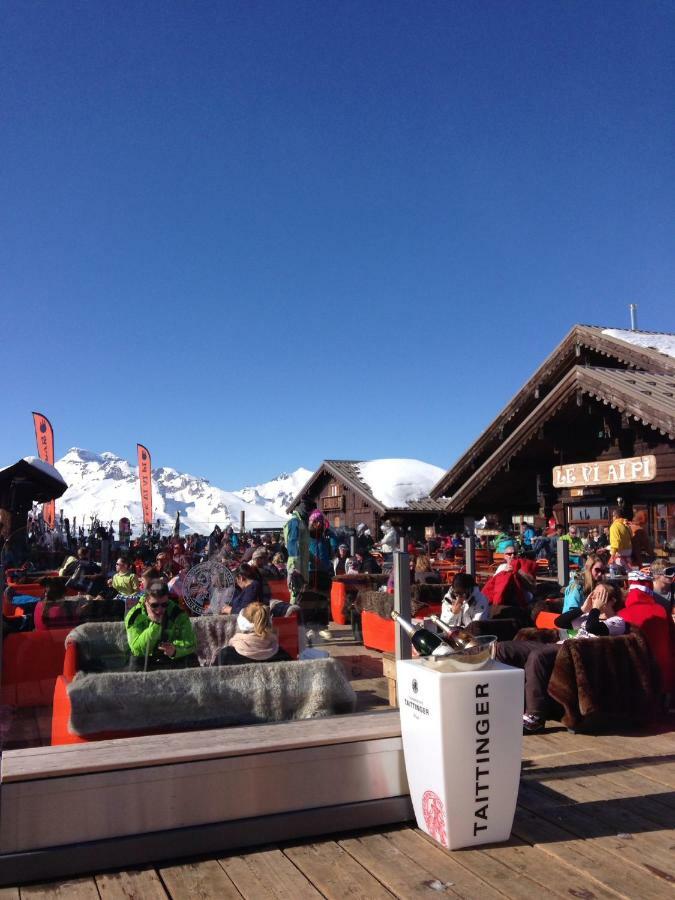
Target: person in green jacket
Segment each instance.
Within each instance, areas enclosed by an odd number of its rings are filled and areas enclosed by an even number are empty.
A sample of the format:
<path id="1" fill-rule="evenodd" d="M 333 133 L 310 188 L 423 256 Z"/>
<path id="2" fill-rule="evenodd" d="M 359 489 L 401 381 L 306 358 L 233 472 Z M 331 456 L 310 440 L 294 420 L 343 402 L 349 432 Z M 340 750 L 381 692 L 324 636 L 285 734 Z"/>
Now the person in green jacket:
<path id="1" fill-rule="evenodd" d="M 189 617 L 177 604 L 170 600 L 166 583 L 160 580 L 151 582 L 144 598 L 131 609 L 124 620 L 131 657 L 129 667 L 130 671 L 147 671 L 161 669 L 175 669 L 197 666 L 196 639 Z"/>

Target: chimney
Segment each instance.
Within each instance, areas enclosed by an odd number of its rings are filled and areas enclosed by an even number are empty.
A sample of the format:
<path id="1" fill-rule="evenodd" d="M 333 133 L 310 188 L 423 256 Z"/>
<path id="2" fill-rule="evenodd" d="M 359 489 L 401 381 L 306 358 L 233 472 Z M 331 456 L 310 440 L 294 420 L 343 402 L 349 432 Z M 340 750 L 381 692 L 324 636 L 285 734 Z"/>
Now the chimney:
<path id="1" fill-rule="evenodd" d="M 637 331 L 637 304 L 630 303 L 629 307 L 630 313 L 631 326 L 630 331 Z"/>

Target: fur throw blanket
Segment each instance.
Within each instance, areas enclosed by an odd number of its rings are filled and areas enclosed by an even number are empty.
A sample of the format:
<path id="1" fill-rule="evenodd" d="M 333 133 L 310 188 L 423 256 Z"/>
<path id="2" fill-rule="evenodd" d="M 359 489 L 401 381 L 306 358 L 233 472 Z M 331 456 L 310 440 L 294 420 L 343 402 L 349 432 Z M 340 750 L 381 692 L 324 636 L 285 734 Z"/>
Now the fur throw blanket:
<path id="1" fill-rule="evenodd" d="M 125 600 L 115 598 L 111 599 L 93 598 L 85 596 L 75 596 L 53 601 L 40 600 L 36 605 L 34 613 L 36 628 L 54 628 L 73 627 L 86 622 L 123 621 L 125 613 Z"/>
<path id="2" fill-rule="evenodd" d="M 524 627 L 526 628 L 520 628 L 515 636 L 514 640 L 537 641 L 543 643 L 557 643 L 560 638 L 559 629 L 547 628 Z"/>
<path id="3" fill-rule="evenodd" d="M 652 715 L 658 694 L 658 681 L 655 677 L 653 662 L 644 638 L 638 631 L 628 635 L 564 641 L 558 654 L 548 688 L 549 695 L 564 708 L 562 723 L 569 728 L 619 723 L 642 724 Z"/>
<path id="4" fill-rule="evenodd" d="M 78 646 L 78 661 L 80 670 L 84 672 L 117 672 L 125 670 L 129 661 L 129 651 L 125 626 L 123 622 L 89 622 L 79 626 L 69 633 L 66 639 L 66 645 L 74 641 Z M 197 642 L 197 655 L 201 666 L 208 666 L 217 650 L 226 646 L 236 630 L 236 616 L 207 615 L 191 619 Z"/>
<path id="5" fill-rule="evenodd" d="M 111 672 L 95 675 L 79 673 L 67 688 L 71 705 L 70 732 L 82 735 L 111 731 L 144 731 L 158 729 L 177 730 L 272 722 L 322 717 L 354 712 L 356 697 L 341 665 L 334 659 L 316 660 L 250 664 L 215 668 L 199 668 L 170 671 L 163 670 L 145 673 Z"/>
<path id="6" fill-rule="evenodd" d="M 357 604 L 361 610 L 375 613 L 383 618 L 389 618 L 394 606 L 394 595 L 379 591 L 362 591 L 357 596 Z M 414 617 L 423 606 L 430 604 L 441 604 L 444 596 L 448 589 L 448 585 L 429 585 L 420 584 L 411 586 L 411 610 Z"/>

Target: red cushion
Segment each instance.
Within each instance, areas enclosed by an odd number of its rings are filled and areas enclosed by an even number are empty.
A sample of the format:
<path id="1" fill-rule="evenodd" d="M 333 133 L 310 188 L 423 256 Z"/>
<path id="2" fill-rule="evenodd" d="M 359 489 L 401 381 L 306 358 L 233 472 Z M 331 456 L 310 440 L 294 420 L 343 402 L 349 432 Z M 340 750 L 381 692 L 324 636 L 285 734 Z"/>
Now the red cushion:
<path id="1" fill-rule="evenodd" d="M 4 703 L 20 707 L 49 705 L 52 700 L 55 680 L 63 671 L 65 652 L 65 639 L 70 629 L 55 629 L 50 631 L 38 631 L 10 634 L 4 639 L 2 659 L 2 698 Z"/>
<path id="2" fill-rule="evenodd" d="M 391 653 L 395 653 L 395 623 L 390 619 L 385 619 L 373 612 L 367 611 L 363 611 L 361 618 L 363 641 L 364 645 L 368 648 L 378 650 L 382 652 Z"/>
<path id="3" fill-rule="evenodd" d="M 345 610 L 347 598 L 346 586 L 343 582 L 333 581 L 331 588 L 331 619 L 336 623 L 342 625 L 348 624 L 345 614 Z"/>

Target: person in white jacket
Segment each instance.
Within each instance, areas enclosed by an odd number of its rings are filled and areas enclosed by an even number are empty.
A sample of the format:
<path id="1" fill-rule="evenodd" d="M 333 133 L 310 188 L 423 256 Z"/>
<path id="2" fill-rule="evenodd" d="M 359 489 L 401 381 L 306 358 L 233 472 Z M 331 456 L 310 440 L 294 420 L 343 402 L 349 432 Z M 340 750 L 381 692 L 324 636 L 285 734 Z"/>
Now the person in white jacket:
<path id="1" fill-rule="evenodd" d="M 441 621 L 452 627 L 465 627 L 473 621 L 477 621 L 488 618 L 489 603 L 486 597 L 479 590 L 472 575 L 464 573 L 458 573 L 454 578 L 450 589 L 443 598 L 441 614 Z"/>

